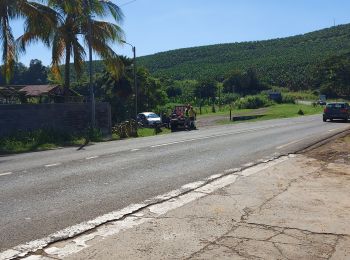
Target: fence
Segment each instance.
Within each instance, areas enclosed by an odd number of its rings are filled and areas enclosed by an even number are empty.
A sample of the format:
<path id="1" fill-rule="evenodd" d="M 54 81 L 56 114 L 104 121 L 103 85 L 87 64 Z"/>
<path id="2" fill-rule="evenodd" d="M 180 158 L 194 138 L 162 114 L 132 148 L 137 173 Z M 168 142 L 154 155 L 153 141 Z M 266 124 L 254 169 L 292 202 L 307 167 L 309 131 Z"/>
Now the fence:
<path id="1" fill-rule="evenodd" d="M 91 116 L 90 105 L 87 103 L 64 103 L 60 104 L 34 104 L 4 105 L 0 105 L 0 136 L 4 136 L 19 130 L 34 130 L 44 128 L 52 128 L 57 130 L 68 131 L 76 133 L 85 131 L 89 125 Z M 96 103 L 96 127 L 100 129 L 104 135 L 109 135 L 111 132 L 111 109 L 109 103 Z"/>

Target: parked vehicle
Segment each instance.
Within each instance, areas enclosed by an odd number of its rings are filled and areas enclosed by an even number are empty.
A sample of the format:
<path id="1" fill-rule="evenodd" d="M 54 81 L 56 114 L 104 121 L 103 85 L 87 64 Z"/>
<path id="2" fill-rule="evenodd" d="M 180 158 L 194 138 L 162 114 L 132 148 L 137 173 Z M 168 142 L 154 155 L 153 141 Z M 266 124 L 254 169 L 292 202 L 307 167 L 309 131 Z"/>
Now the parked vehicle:
<path id="1" fill-rule="evenodd" d="M 153 127 L 162 123 L 161 120 L 160 116 L 156 114 L 153 112 L 142 112 L 137 115 L 137 121 L 144 126 Z"/>
<path id="2" fill-rule="evenodd" d="M 342 102 L 336 102 L 334 103 L 328 103 L 325 108 L 324 111 L 323 116 L 323 120 L 325 123 L 328 119 L 331 121 L 333 121 L 335 119 L 341 119 L 347 121 L 350 119 L 350 107 L 348 103 Z"/>
<path id="3" fill-rule="evenodd" d="M 321 100 L 317 100 L 316 103 L 318 105 L 319 105 L 323 106 L 327 104 L 326 101 L 319 99 Z"/>
<path id="4" fill-rule="evenodd" d="M 170 123 L 170 128 L 172 132 L 179 130 L 189 130 L 196 129 L 195 122 L 191 122 L 188 117 L 187 119 L 185 116 L 186 105 L 179 105 L 177 107 L 176 105 L 171 116 Z"/>

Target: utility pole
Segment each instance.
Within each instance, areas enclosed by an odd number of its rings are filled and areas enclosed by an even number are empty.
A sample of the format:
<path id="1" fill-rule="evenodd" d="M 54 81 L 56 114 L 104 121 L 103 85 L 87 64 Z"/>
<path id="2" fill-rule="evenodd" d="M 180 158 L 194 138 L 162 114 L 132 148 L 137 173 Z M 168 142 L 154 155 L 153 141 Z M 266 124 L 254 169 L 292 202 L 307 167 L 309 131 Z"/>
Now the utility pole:
<path id="1" fill-rule="evenodd" d="M 138 110 L 138 91 L 137 84 L 136 67 L 136 47 L 134 46 L 132 47 L 133 51 L 133 66 L 134 64 L 133 68 L 134 80 L 135 96 L 135 119 L 137 118 Z"/>
<path id="2" fill-rule="evenodd" d="M 135 118 L 137 118 L 138 112 L 138 91 L 137 82 L 137 78 L 136 71 L 137 73 L 136 66 L 136 47 L 129 43 L 123 40 L 121 42 L 128 45 L 132 47 L 133 55 L 133 74 L 134 80 L 133 80 L 135 92 Z"/>
<path id="3" fill-rule="evenodd" d="M 88 8 L 88 35 L 89 55 L 89 87 L 91 115 L 91 128 L 94 128 L 95 126 L 95 101 L 94 90 L 93 81 L 92 62 L 92 30 L 91 11 L 91 4 L 90 0 L 87 0 Z"/>

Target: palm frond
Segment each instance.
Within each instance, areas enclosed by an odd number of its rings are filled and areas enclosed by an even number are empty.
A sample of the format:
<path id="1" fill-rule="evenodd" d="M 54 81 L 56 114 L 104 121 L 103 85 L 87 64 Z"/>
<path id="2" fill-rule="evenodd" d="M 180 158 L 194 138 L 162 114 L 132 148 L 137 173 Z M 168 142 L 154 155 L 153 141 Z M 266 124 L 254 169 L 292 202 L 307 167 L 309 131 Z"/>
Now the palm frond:
<path id="1" fill-rule="evenodd" d="M 52 46 L 52 59 L 51 70 L 56 79 L 61 80 L 62 80 L 61 74 L 59 66 L 64 55 L 65 51 L 66 45 L 64 41 L 60 35 L 60 33 L 58 33 L 54 36 Z"/>
<path id="2" fill-rule="evenodd" d="M 123 70 L 124 65 L 122 61 L 112 48 L 110 48 L 106 42 L 102 39 L 100 39 L 93 37 L 91 43 L 93 49 L 96 53 L 104 62 L 108 71 L 117 79 L 119 78 Z"/>
<path id="3" fill-rule="evenodd" d="M 98 0 L 98 3 L 101 5 L 102 9 L 101 15 L 103 16 L 112 15 L 112 16 L 116 22 L 120 22 L 119 23 L 123 21 L 124 17 L 123 13 L 120 7 L 112 2 L 113 1 L 105 0 Z"/>
<path id="4" fill-rule="evenodd" d="M 2 59 L 4 64 L 3 67 L 3 73 L 5 77 L 6 82 L 9 83 L 11 78 L 13 74 L 13 70 L 15 62 L 17 59 L 16 43 L 9 24 L 9 20 L 4 17 L 1 17 L 1 26 L 2 24 L 1 31 L 1 36 L 3 51 Z"/>
<path id="5" fill-rule="evenodd" d="M 84 60 L 86 53 L 83 46 L 80 44 L 78 39 L 76 37 L 72 43 L 73 47 L 74 65 L 75 70 L 77 74 L 77 75 L 81 75 L 83 70 Z"/>

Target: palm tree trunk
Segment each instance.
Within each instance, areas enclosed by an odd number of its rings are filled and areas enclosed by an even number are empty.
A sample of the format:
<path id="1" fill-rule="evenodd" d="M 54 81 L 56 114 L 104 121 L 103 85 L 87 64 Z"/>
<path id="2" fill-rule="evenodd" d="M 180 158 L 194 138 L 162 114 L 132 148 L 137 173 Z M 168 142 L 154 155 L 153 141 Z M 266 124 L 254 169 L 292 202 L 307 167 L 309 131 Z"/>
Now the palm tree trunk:
<path id="1" fill-rule="evenodd" d="M 65 83 L 64 88 L 69 89 L 70 87 L 70 63 L 71 53 L 71 49 L 68 43 L 66 49 L 66 54 L 65 69 L 65 73 L 64 77 L 65 79 Z"/>

